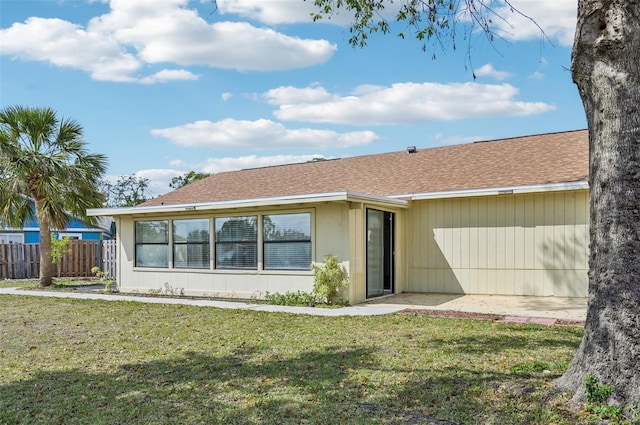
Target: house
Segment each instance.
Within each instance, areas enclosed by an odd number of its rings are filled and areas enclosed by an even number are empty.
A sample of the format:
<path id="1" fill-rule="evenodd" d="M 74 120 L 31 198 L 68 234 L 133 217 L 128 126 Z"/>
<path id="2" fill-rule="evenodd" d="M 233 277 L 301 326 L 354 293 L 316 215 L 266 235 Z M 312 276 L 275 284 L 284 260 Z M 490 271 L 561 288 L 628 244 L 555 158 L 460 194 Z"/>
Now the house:
<path id="1" fill-rule="evenodd" d="M 112 217 L 100 217 L 98 225 L 94 226 L 88 225 L 78 218 L 69 216 L 67 225 L 63 230 L 53 232 L 56 238 L 69 237 L 70 239 L 91 240 L 107 240 L 112 238 L 115 234 L 114 223 Z M 30 202 L 33 212 L 33 217 L 27 220 L 23 228 L 13 228 L 4 226 L 0 222 L 0 243 L 40 243 L 40 234 L 38 222 L 35 216 L 35 209 L 33 203 Z"/>
<path id="2" fill-rule="evenodd" d="M 310 262 L 320 263 L 328 253 L 337 256 L 349 273 L 348 300 L 355 304 L 373 297 L 401 292 L 586 297 L 587 289 L 589 217 L 588 160 L 588 131 L 582 130 L 496 140 L 425 149 L 410 148 L 404 151 L 220 173 L 156 198 L 137 207 L 89 210 L 89 214 L 114 217 L 118 234 L 117 271 L 119 285 L 122 291 L 144 292 L 168 287 L 188 295 L 247 298 L 264 296 L 266 292 L 310 291 L 314 282 Z"/>

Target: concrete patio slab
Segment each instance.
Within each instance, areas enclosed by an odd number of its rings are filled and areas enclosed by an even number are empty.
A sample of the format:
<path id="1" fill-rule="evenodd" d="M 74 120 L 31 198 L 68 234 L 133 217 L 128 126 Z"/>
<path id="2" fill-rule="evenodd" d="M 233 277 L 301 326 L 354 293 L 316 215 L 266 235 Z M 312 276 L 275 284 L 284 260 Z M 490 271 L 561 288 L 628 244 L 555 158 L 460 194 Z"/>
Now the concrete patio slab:
<path id="1" fill-rule="evenodd" d="M 374 307 L 382 305 L 390 307 L 400 307 L 404 309 L 423 309 L 461 311 L 465 312 L 513 316 L 556 319 L 570 321 L 582 321 L 586 320 L 587 298 L 512 296 L 486 295 L 431 294 L 422 294 L 404 293 L 379 298 L 367 301 L 364 305 Z"/>

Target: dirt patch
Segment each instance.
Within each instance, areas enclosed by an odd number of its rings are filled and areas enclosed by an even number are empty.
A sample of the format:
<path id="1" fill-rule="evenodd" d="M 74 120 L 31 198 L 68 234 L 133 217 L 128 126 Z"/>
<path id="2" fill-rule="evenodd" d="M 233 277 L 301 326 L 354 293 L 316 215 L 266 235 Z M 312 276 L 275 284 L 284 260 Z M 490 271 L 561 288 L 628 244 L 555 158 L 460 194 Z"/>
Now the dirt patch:
<path id="1" fill-rule="evenodd" d="M 480 320 L 487 320 L 498 321 L 503 320 L 505 316 L 501 315 L 493 314 L 479 313 L 450 310 L 437 310 L 427 309 L 409 308 L 399 312 L 398 314 L 429 315 L 428 316 L 444 318 L 460 318 Z"/>
<path id="2" fill-rule="evenodd" d="M 571 326 L 582 327 L 586 326 L 584 321 L 579 321 L 561 320 L 560 319 L 556 321 L 555 325 L 562 326 Z"/>
<path id="3" fill-rule="evenodd" d="M 584 321 L 575 321 L 556 319 L 542 319 L 538 321 L 536 318 L 530 318 L 520 317 L 516 318 L 512 316 L 493 314 L 458 311 L 454 310 L 439 310 L 412 308 L 409 308 L 398 312 L 398 314 L 421 315 L 427 315 L 432 317 L 447 318 L 456 318 L 478 320 L 485 320 L 506 322 L 527 323 L 533 323 L 560 326 L 569 326 L 584 327 Z"/>

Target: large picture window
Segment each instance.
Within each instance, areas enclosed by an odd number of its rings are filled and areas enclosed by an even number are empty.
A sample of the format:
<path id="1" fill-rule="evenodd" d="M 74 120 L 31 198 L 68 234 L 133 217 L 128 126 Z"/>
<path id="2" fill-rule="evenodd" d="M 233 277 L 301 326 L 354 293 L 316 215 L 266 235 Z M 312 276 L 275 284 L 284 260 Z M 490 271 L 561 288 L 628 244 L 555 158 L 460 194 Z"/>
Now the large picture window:
<path id="1" fill-rule="evenodd" d="M 224 217 L 215 219 L 215 267 L 218 269 L 257 269 L 257 216 L 243 216 L 241 217 Z"/>
<path id="2" fill-rule="evenodd" d="M 168 221 L 164 220 L 160 221 L 139 221 L 135 223 L 135 265 L 138 267 L 168 267 L 168 254 L 169 250 L 168 229 Z"/>
<path id="3" fill-rule="evenodd" d="M 210 256 L 209 219 L 186 219 L 184 220 L 173 220 L 173 266 L 176 268 L 200 268 L 204 269 L 210 267 Z"/>
<path id="4" fill-rule="evenodd" d="M 294 214 L 276 214 L 263 216 L 264 269 L 297 270 L 310 270 L 312 252 L 311 235 L 311 213 L 296 213 Z"/>

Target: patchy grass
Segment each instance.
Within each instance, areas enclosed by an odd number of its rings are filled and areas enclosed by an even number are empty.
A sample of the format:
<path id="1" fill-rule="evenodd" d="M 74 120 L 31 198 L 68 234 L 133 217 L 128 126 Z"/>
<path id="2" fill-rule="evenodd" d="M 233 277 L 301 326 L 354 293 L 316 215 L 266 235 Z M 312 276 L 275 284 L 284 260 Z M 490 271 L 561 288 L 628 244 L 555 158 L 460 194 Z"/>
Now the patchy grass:
<path id="1" fill-rule="evenodd" d="M 54 278 L 51 286 L 43 288 L 39 286 L 39 281 L 36 279 L 25 279 L 13 280 L 9 279 L 5 280 L 0 280 L 0 288 L 7 288 L 14 287 L 44 290 L 68 290 L 81 289 L 84 287 L 101 284 L 97 278 L 90 277 L 76 278 L 66 278 Z"/>
<path id="2" fill-rule="evenodd" d="M 35 280 L 20 280 L 2 279 L 4 280 L 0 280 L 0 288 L 24 287 L 38 286 L 38 282 Z"/>
<path id="3" fill-rule="evenodd" d="M 172 305 L 0 296 L 0 424 L 196 424 L 209 423 L 232 424 L 376 424 L 454 423 L 459 424 L 562 424 L 589 423 L 589 417 L 567 409 L 565 396 L 553 392 L 549 381 L 562 374 L 583 336 L 580 328 L 514 324 L 475 320 L 435 318 L 423 315 L 394 315 L 378 317 L 321 317 Z"/>

